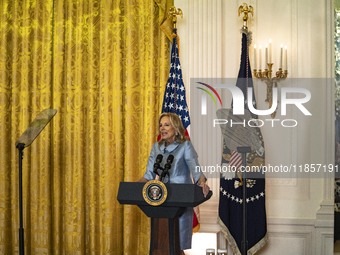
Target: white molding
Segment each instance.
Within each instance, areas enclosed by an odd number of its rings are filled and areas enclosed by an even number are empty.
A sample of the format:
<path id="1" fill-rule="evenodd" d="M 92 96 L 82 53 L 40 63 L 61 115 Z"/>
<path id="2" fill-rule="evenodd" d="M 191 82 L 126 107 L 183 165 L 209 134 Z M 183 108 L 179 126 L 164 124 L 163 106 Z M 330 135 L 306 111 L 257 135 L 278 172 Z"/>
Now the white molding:
<path id="1" fill-rule="evenodd" d="M 265 248 L 258 253 L 261 255 L 270 255 L 298 254 L 295 252 L 300 251 L 302 255 L 327 255 L 332 250 L 333 236 L 332 230 L 333 226 L 329 224 L 332 218 L 328 218 L 328 220 L 318 221 L 314 219 L 299 219 L 277 218 L 269 218 L 267 224 L 269 241 Z M 208 224 L 202 223 L 200 232 L 215 233 L 217 240 L 217 248 L 226 248 L 227 245 L 223 235 L 220 230 L 218 223 L 212 224 L 211 222 Z M 285 245 L 278 250 L 277 244 L 291 244 L 289 245 Z M 211 217 L 210 220 L 214 218 L 215 217 Z"/>
<path id="2" fill-rule="evenodd" d="M 333 10 L 333 1 L 305 0 L 291 0 L 283 2 L 272 0 L 250 2 L 255 8 L 255 15 L 249 27 L 253 34 L 253 43 L 262 43 L 271 36 L 273 41 L 273 50 L 281 43 L 287 43 L 289 48 L 288 66 L 289 77 L 312 77 L 332 78 L 334 73 Z M 298 250 L 303 254 L 314 255 L 328 254 L 331 248 L 333 220 L 333 177 L 324 175 L 322 179 L 310 178 L 305 180 L 296 175 L 287 180 L 281 179 L 266 179 L 268 232 L 273 243 L 277 242 L 281 250 L 275 250 L 275 255 L 292 254 Z M 190 90 L 196 87 L 189 83 L 191 78 L 236 77 L 239 68 L 241 35 L 239 31 L 242 24 L 241 18 L 236 14 L 240 1 L 208 0 L 175 0 L 175 6 L 183 10 L 183 19 L 179 18 L 177 26 L 180 37 L 181 62 L 184 79 L 190 104 Z M 335 117 L 334 106 L 334 85 L 330 79 L 326 87 L 316 89 L 319 101 L 310 106 L 315 110 L 315 116 L 303 124 L 304 130 L 290 130 L 262 131 L 266 145 L 266 163 L 281 163 L 285 164 L 314 163 L 328 164 L 334 162 L 334 136 L 335 132 L 334 121 Z M 197 123 L 197 116 L 191 115 L 192 121 L 190 133 L 202 165 L 208 165 L 220 158 L 220 150 L 221 140 L 216 131 L 214 133 L 209 130 L 208 120 L 204 123 Z M 220 228 L 217 222 L 219 197 L 219 180 L 216 176 L 208 181 L 214 193 L 212 199 L 200 206 L 201 216 L 201 231 L 215 233 L 219 236 Z M 267 106 L 263 103 L 265 87 L 255 85 L 259 105 Z M 268 248 L 259 254 L 270 254 L 277 247 L 272 247 L 269 242 Z M 295 111 L 287 113 L 294 118 L 301 119 Z M 296 247 L 282 247 L 281 242 L 288 245 L 290 240 Z M 315 126 L 315 130 L 308 127 L 310 123 Z M 191 113 L 195 105 L 189 105 Z M 322 121 L 323 125 L 318 124 Z"/>

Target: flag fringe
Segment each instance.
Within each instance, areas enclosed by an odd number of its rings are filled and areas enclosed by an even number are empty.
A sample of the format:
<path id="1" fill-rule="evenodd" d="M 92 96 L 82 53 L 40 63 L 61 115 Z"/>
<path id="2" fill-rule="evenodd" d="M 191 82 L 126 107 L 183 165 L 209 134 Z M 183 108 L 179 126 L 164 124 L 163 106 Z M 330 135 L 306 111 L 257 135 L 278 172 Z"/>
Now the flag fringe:
<path id="1" fill-rule="evenodd" d="M 246 28 L 242 27 L 240 31 L 246 35 L 247 39 L 247 46 L 249 47 L 251 45 L 252 41 L 252 32 L 250 31 Z"/>
<path id="2" fill-rule="evenodd" d="M 174 27 L 172 19 L 172 16 L 170 16 L 161 24 L 160 28 L 169 40 L 172 41 L 174 37 L 177 37 L 177 35 L 174 31 Z"/>
<path id="3" fill-rule="evenodd" d="M 197 233 L 200 229 L 200 223 L 199 223 L 194 227 L 193 228 L 193 233 Z"/>
<path id="4" fill-rule="evenodd" d="M 218 222 L 221 227 L 221 230 L 229 245 L 234 255 L 242 255 L 242 254 L 239 249 L 235 240 L 229 231 L 229 229 L 228 229 L 220 218 L 218 218 Z M 253 255 L 266 245 L 268 241 L 268 234 L 266 233 L 264 237 L 257 242 L 254 246 L 249 249 L 248 250 L 247 255 Z"/>
<path id="5" fill-rule="evenodd" d="M 197 206 L 193 208 L 193 233 L 195 233 L 199 231 L 200 229 L 200 215 L 199 206 Z"/>

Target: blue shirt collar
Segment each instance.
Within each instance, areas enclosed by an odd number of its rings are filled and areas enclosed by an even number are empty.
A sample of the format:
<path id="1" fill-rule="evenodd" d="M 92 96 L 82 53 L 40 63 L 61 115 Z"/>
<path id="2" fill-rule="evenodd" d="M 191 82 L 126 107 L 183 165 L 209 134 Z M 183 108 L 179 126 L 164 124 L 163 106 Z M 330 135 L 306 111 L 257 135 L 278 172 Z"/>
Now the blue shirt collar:
<path id="1" fill-rule="evenodd" d="M 176 141 L 175 141 L 167 146 L 165 146 L 165 143 L 162 143 L 160 146 L 160 150 L 164 153 L 168 152 L 169 153 L 173 152 L 179 145 L 179 144 L 181 144 Z"/>

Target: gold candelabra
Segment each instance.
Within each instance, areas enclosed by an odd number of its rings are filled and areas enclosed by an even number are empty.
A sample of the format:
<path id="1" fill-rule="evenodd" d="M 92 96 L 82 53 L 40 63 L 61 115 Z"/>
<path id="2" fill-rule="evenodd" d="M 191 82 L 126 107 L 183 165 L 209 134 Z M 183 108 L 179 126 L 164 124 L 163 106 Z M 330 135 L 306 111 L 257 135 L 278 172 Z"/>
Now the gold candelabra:
<path id="1" fill-rule="evenodd" d="M 273 72 L 272 67 L 273 69 L 273 63 L 267 63 L 267 67 L 263 70 L 259 69 L 260 70 L 254 69 L 255 70 L 253 72 L 254 76 L 262 81 L 266 84 L 267 88 L 266 100 L 265 101 L 269 104 L 269 108 L 271 108 L 273 103 L 273 88 L 276 88 L 278 83 L 280 80 L 284 80 L 288 75 L 288 71 L 286 70 L 282 70 L 282 68 L 279 68 L 274 77 L 272 76 Z M 274 118 L 276 114 L 276 108 L 275 110 L 271 115 L 272 118 Z"/>

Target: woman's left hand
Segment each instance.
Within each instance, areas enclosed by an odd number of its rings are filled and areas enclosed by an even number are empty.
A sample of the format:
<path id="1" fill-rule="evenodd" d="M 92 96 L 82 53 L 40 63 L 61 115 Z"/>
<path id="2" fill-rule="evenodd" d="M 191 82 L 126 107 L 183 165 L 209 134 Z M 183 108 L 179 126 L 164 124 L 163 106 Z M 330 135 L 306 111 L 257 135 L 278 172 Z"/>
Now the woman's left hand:
<path id="1" fill-rule="evenodd" d="M 210 190 L 210 188 L 205 182 L 201 182 L 199 186 L 202 187 L 202 190 L 205 198 L 207 196 Z"/>

